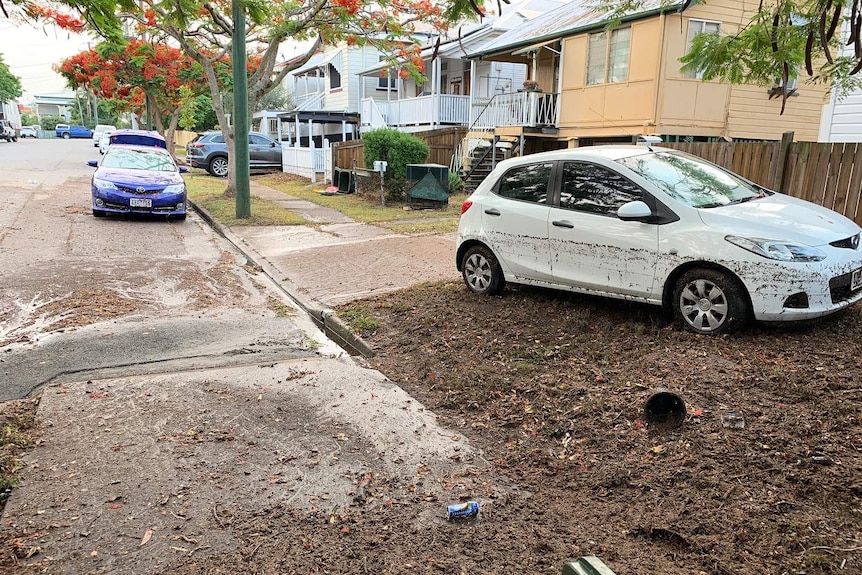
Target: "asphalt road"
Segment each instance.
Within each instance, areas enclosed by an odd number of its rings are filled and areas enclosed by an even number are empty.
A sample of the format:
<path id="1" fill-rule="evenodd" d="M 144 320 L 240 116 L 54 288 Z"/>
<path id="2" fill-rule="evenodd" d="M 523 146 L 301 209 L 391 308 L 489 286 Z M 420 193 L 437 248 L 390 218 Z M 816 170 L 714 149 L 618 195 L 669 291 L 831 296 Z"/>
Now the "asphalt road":
<path id="1" fill-rule="evenodd" d="M 126 375 L 175 372 L 192 369 L 246 365 L 338 351 L 267 277 L 246 266 L 246 260 L 192 212 L 184 223 L 142 218 L 93 218 L 90 209 L 89 179 L 93 170 L 86 162 L 100 156 L 90 140 L 25 140 L 0 144 L 0 402 L 32 395 L 47 383 Z"/>

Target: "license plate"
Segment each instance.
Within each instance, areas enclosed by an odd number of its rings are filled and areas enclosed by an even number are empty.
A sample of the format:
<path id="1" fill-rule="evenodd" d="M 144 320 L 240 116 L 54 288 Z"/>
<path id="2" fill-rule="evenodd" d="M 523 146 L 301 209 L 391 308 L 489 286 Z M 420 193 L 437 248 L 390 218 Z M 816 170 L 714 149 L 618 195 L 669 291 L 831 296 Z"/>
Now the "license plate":
<path id="1" fill-rule="evenodd" d="M 130 207 L 137 207 L 152 208 L 152 200 L 147 198 L 130 198 L 129 203 Z"/>
<path id="2" fill-rule="evenodd" d="M 862 287 L 862 268 L 859 268 L 851 272 L 851 291 L 856 289 Z"/>

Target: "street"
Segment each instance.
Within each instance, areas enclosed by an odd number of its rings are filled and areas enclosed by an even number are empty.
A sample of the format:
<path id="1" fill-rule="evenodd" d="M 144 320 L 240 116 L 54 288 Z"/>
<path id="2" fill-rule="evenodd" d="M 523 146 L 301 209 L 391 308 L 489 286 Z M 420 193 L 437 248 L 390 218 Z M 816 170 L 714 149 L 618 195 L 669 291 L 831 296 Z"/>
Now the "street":
<path id="1" fill-rule="evenodd" d="M 125 374 L 160 373 L 191 368 L 239 365 L 314 354 L 309 341 L 327 344 L 305 316 L 294 309 L 290 318 L 275 317 L 272 301 L 289 308 L 289 299 L 279 294 L 261 274 L 248 275 L 244 259 L 191 212 L 186 222 L 136 218 L 93 218 L 90 209 L 89 179 L 93 169 L 85 163 L 100 156 L 90 140 L 39 139 L 6 144 L 0 147 L 0 310 L 0 401 L 27 397 L 47 383 L 102 377 L 121 372 Z"/>
<path id="2" fill-rule="evenodd" d="M 473 482 L 459 480 L 456 492 L 435 478 L 467 476 L 471 467 L 488 465 L 461 435 L 437 425 L 436 416 L 381 373 L 361 366 L 321 333 L 305 313 L 296 308 L 282 283 L 289 274 L 268 275 L 258 263 L 206 225 L 194 211 L 185 221 L 91 216 L 88 159 L 99 157 L 90 140 L 31 140 L 0 146 L 0 401 L 38 396 L 38 441 L 23 460 L 20 481 L 5 504 L 2 515 L 0 572 L 8 567 L 20 572 L 106 573 L 179 572 L 172 564 L 216 560 L 243 544 L 231 517 L 255 517 L 268 507 L 311 516 L 324 505 L 339 509 L 374 509 L 377 493 L 386 488 L 386 498 L 409 501 L 419 487 L 427 498 L 444 501 L 468 490 Z M 443 524 L 438 504 L 416 518 L 427 524 Z M 369 484 L 385 477 L 386 486 Z"/>

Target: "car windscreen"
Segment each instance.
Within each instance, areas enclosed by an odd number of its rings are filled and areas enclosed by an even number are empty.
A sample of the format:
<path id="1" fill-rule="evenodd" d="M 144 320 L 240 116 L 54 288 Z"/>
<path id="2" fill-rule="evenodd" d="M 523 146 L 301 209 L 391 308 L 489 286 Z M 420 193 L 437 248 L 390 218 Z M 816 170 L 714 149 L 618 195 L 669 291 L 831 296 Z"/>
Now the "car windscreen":
<path id="1" fill-rule="evenodd" d="M 101 167 L 108 168 L 118 168 L 134 170 L 167 171 L 176 171 L 176 167 L 170 155 L 153 151 L 110 147 L 102 160 Z"/>
<path id="2" fill-rule="evenodd" d="M 697 208 L 710 208 L 748 201 L 763 196 L 762 192 L 743 179 L 697 157 L 677 152 L 649 152 L 644 154 L 617 159 L 616 161 L 638 174 L 680 203 Z"/>

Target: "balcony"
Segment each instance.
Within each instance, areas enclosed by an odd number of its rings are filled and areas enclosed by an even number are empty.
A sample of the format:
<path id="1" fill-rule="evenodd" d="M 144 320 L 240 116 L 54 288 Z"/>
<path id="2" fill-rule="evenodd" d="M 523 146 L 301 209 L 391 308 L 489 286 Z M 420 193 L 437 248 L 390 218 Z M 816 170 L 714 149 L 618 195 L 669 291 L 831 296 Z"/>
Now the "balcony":
<path id="1" fill-rule="evenodd" d="M 529 91 L 496 95 L 488 100 L 474 101 L 471 111 L 470 125 L 472 129 L 483 129 L 490 130 L 498 127 L 509 126 L 533 127 L 556 126 L 558 114 L 557 108 L 560 94 Z"/>
<path id="2" fill-rule="evenodd" d="M 371 128 L 412 126 L 421 125 L 467 125 L 469 120 L 470 104 L 470 97 L 465 95 L 437 94 L 391 101 L 379 101 L 369 98 L 362 99 L 362 124 Z"/>

